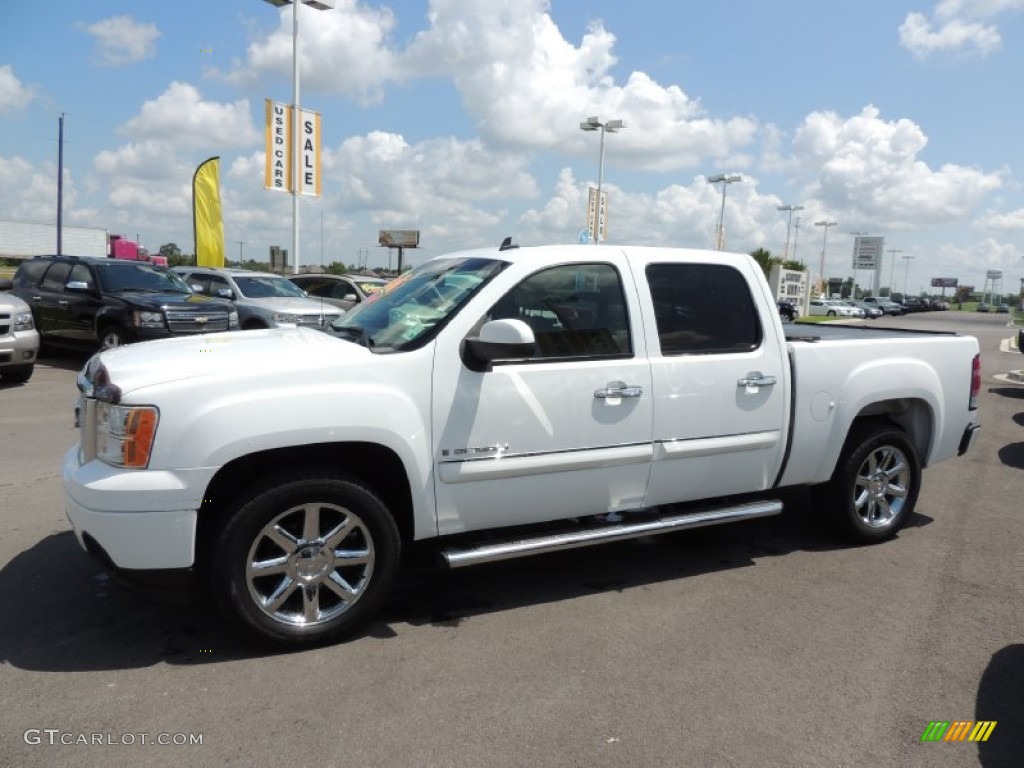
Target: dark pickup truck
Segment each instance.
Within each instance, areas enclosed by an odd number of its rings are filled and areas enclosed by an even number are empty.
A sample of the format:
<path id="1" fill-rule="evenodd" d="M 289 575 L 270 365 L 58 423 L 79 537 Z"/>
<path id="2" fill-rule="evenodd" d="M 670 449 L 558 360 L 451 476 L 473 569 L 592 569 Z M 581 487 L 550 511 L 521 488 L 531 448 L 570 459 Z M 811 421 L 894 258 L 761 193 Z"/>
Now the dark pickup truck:
<path id="1" fill-rule="evenodd" d="M 164 267 L 137 261 L 69 256 L 41 256 L 22 263 L 14 277 L 12 292 L 29 305 L 42 341 L 51 344 L 111 348 L 132 342 L 177 336 L 238 329 L 237 314 L 229 302 L 195 294 L 181 278 Z"/>

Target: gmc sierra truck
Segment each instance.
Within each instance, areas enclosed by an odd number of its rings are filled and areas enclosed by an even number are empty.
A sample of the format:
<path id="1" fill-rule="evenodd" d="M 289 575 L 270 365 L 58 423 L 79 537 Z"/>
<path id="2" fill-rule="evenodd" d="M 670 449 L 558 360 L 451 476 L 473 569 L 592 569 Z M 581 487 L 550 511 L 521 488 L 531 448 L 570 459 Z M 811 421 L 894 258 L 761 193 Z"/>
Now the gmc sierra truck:
<path id="1" fill-rule="evenodd" d="M 782 323 L 761 268 L 748 256 L 710 251 L 610 246 L 501 247 L 433 258 L 334 322 L 330 334 L 300 328 L 217 334 L 149 342 L 100 352 L 79 373 L 78 440 L 62 463 L 67 515 L 83 548 L 123 577 L 185 573 L 206 586 L 231 623 L 254 639 L 292 647 L 329 642 L 352 633 L 385 601 L 405 548 L 429 544 L 450 568 L 777 514 L 779 488 L 812 485 L 816 511 L 852 542 L 877 542 L 893 537 L 913 512 L 924 468 L 967 452 L 976 434 L 980 363 L 977 339 L 956 334 Z"/>

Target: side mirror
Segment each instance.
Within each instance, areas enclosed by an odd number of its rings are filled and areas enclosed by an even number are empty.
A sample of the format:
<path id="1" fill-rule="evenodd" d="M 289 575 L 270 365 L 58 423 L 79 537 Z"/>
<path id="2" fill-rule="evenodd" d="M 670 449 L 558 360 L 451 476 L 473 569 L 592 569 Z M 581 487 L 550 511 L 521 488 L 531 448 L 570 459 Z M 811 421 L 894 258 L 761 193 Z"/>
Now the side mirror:
<path id="1" fill-rule="evenodd" d="M 10 291 L 13 287 L 13 282 L 9 279 L 0 279 L 0 291 Z"/>
<path id="2" fill-rule="evenodd" d="M 341 300 L 351 302 L 358 302 L 358 296 L 354 293 L 349 292 L 344 295 Z"/>
<path id="3" fill-rule="evenodd" d="M 64 288 L 68 291 L 77 292 L 87 292 L 91 290 L 87 282 L 81 281 L 69 281 Z"/>
<path id="4" fill-rule="evenodd" d="M 216 296 L 220 298 L 229 299 L 234 299 L 234 294 L 231 288 L 220 288 L 216 290 Z"/>
<path id="5" fill-rule="evenodd" d="M 482 326 L 478 337 L 465 340 L 464 361 L 471 370 L 482 372 L 490 371 L 495 362 L 529 358 L 533 354 L 536 340 L 532 328 L 523 321 L 515 319 L 501 319 L 487 322 Z"/>

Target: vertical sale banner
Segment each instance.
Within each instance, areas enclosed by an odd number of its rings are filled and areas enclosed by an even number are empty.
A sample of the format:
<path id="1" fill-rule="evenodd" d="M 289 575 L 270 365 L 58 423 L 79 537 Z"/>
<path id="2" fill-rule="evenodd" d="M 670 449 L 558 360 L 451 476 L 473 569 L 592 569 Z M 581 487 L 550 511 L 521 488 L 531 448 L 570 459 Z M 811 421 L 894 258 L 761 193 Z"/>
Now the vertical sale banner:
<path id="1" fill-rule="evenodd" d="M 293 110 L 291 106 L 266 99 L 265 164 L 265 188 L 279 191 L 292 192 L 294 183 L 295 144 L 293 137 Z M 298 193 L 307 196 L 322 196 L 321 156 L 322 134 L 321 117 L 319 113 L 310 110 L 300 109 L 298 160 Z"/>

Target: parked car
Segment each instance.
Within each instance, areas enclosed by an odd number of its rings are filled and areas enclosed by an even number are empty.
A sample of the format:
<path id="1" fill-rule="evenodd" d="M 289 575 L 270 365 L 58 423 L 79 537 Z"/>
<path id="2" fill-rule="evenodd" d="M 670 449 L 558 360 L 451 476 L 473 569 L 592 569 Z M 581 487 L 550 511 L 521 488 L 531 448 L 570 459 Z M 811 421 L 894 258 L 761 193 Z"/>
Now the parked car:
<path id="1" fill-rule="evenodd" d="M 876 319 L 884 315 L 883 309 L 878 305 L 869 303 L 865 301 L 854 302 L 857 307 L 863 311 L 865 317 L 869 319 Z"/>
<path id="2" fill-rule="evenodd" d="M 303 290 L 311 297 L 321 299 L 346 311 L 361 303 L 371 296 L 378 294 L 388 284 L 389 280 L 377 277 L 358 275 L 307 274 L 291 276 L 287 278 Z"/>
<path id="3" fill-rule="evenodd" d="M 28 381 L 33 372 L 40 344 L 40 340 L 29 305 L 17 296 L 9 292 L 13 286 L 12 281 L 3 278 L 0 282 L 0 379 L 7 383 L 20 383 Z"/>
<path id="4" fill-rule="evenodd" d="M 855 301 L 849 300 L 841 300 L 836 302 L 838 304 L 850 308 L 853 317 L 862 318 L 866 318 L 866 311 L 858 305 Z"/>
<path id="5" fill-rule="evenodd" d="M 982 302 L 978 304 L 976 310 L 977 312 L 986 313 L 990 312 L 990 304 Z"/>
<path id="6" fill-rule="evenodd" d="M 111 348 L 138 341 L 238 329 L 238 316 L 228 302 L 195 294 L 183 280 L 167 268 L 144 262 L 116 259 L 67 256 L 40 256 L 21 263 L 13 279 L 13 292 L 30 305 L 41 340 L 45 344 Z"/>
<path id="7" fill-rule="evenodd" d="M 853 308 L 843 305 L 834 300 L 822 299 L 812 299 L 809 303 L 809 315 L 814 316 L 850 317 L 854 316 Z"/>
<path id="8" fill-rule="evenodd" d="M 870 296 L 863 299 L 864 303 L 877 306 L 884 314 L 896 316 L 905 314 L 906 310 L 902 305 L 885 297 L 876 297 Z"/>
<path id="9" fill-rule="evenodd" d="M 795 321 L 799 316 L 799 312 L 796 306 L 793 302 L 786 300 L 780 299 L 776 301 L 776 305 L 782 318 L 786 321 L 791 322 Z"/>
<path id="10" fill-rule="evenodd" d="M 1009 313 L 1009 305 L 1005 303 L 1001 303 L 997 305 L 996 312 L 998 313 Z"/>
<path id="11" fill-rule="evenodd" d="M 338 308 L 323 301 L 308 298 L 303 290 L 285 277 L 276 274 L 233 268 L 179 267 L 174 269 L 198 293 L 230 300 L 238 312 L 241 329 L 248 330 L 265 328 L 302 326 L 325 330 L 328 324 L 343 314 Z"/>
<path id="12" fill-rule="evenodd" d="M 147 570 L 198 576 L 232 626 L 261 642 L 297 648 L 332 641 L 358 631 L 389 598 L 405 550 L 429 547 L 451 568 L 778 514 L 785 504 L 777 489 L 809 486 L 816 502 L 810 508 L 850 541 L 876 544 L 892 538 L 912 519 L 924 469 L 968 453 L 976 436 L 981 363 L 977 338 L 941 332 L 822 326 L 788 339 L 759 264 L 745 254 L 616 245 L 473 250 L 438 257 L 405 274 L 377 299 L 350 311 L 334 324 L 340 338 L 302 328 L 288 334 L 237 334 L 214 355 L 196 355 L 190 345 L 174 342 L 95 355 L 81 372 L 78 441 L 63 457 L 62 474 L 66 513 L 83 548 L 125 578 L 145 578 Z"/>

